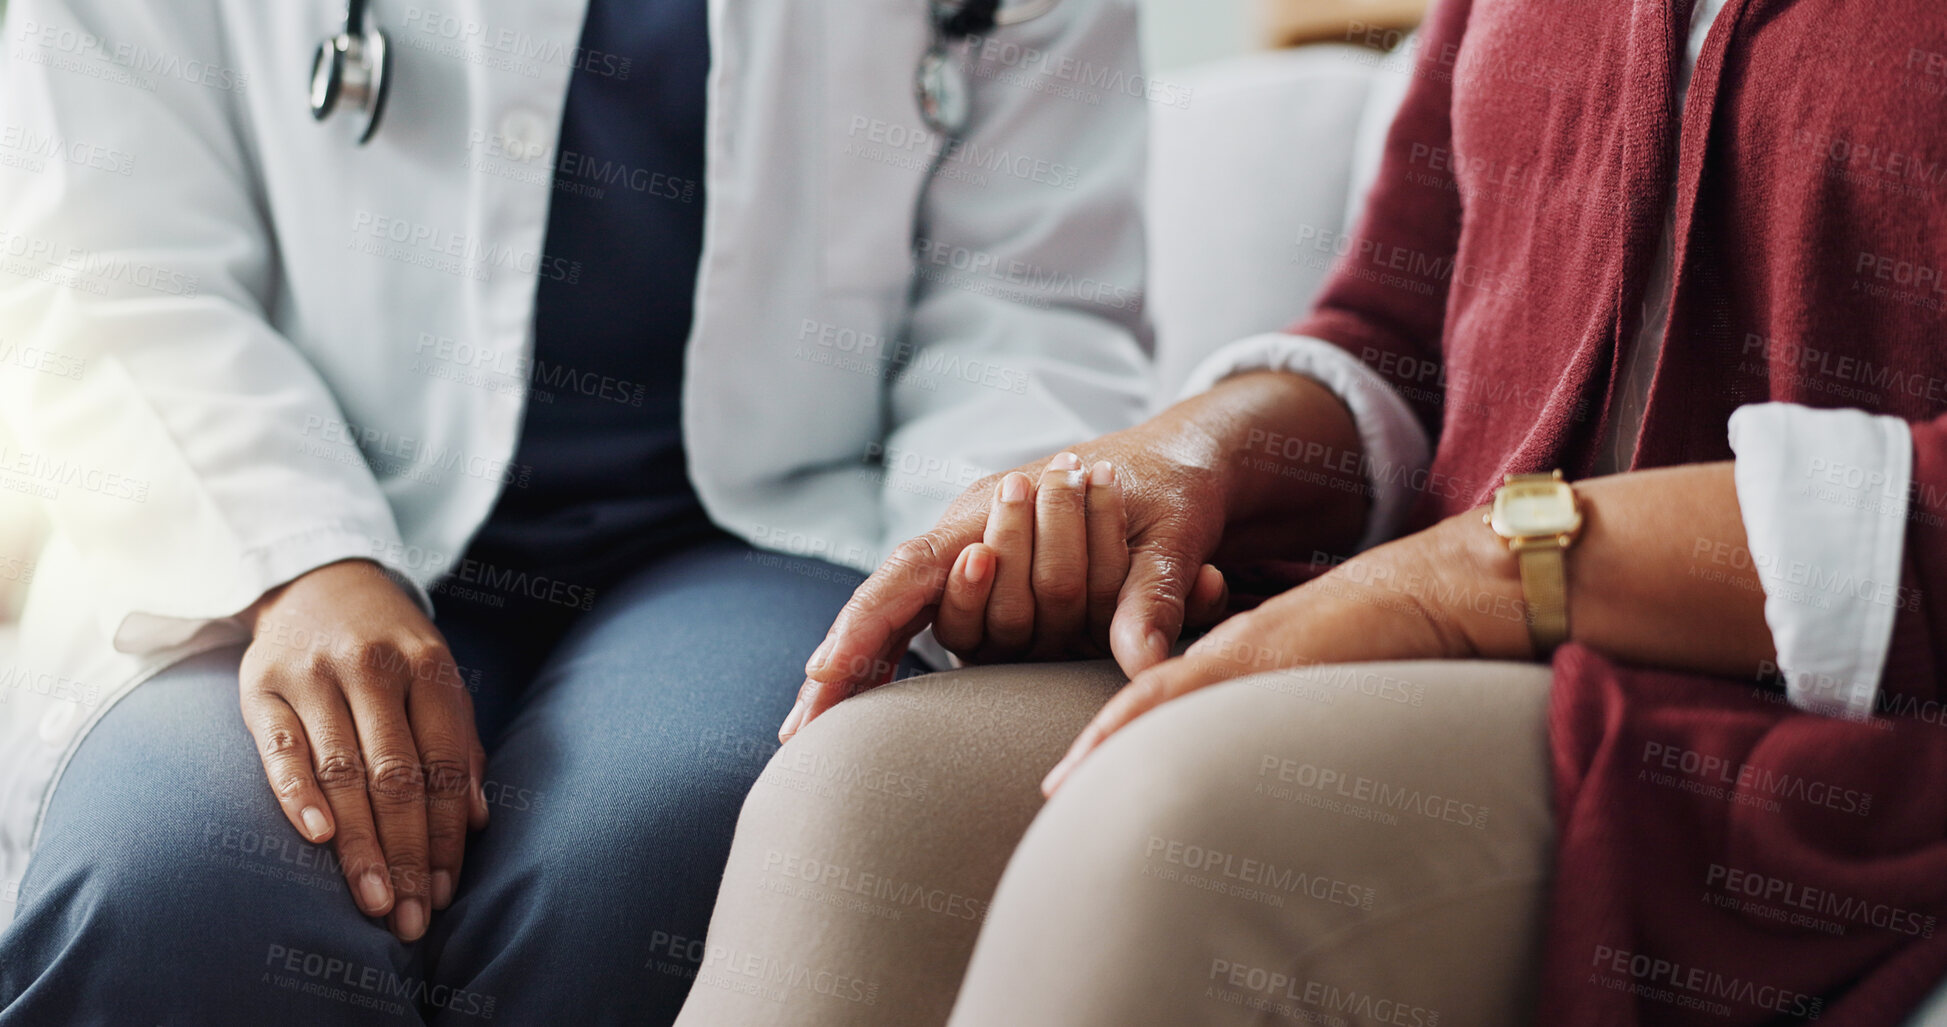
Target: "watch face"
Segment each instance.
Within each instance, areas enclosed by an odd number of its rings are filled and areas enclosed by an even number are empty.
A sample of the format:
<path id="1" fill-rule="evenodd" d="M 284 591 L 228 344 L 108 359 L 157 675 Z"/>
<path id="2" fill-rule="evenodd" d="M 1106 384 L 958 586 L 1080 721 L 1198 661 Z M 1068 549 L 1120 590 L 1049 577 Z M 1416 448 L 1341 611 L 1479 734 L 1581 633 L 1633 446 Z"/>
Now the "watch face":
<path id="1" fill-rule="evenodd" d="M 1513 484 L 1497 493 L 1492 509 L 1490 522 L 1497 533 L 1507 537 L 1528 537 L 1572 532 L 1579 526 L 1580 518 L 1569 486 L 1561 481 Z"/>

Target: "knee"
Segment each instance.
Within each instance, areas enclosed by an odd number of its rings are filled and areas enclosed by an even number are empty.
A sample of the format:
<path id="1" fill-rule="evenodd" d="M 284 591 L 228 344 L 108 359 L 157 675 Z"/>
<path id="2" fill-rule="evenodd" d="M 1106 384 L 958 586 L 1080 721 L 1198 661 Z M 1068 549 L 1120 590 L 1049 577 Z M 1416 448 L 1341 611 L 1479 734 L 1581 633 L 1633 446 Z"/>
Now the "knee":
<path id="1" fill-rule="evenodd" d="M 840 819 L 877 818 L 890 812 L 993 808 L 997 804 L 1039 808 L 1039 779 L 1122 679 L 1093 667 L 1019 665 L 968 669 L 913 678 L 848 699 L 805 728 L 770 759 L 744 812 L 781 802 L 819 810 L 822 816 Z"/>
<path id="2" fill-rule="evenodd" d="M 110 941 L 131 951 L 174 951 L 193 926 L 222 920 L 235 932 L 283 917 L 322 919 L 335 910 L 347 886 L 330 848 L 310 845 L 280 820 L 266 823 L 187 814 L 179 818 L 118 817 L 118 829 L 86 833 L 66 829 L 43 839 L 24 882 L 21 908 L 57 911 L 68 928 L 91 934 L 95 945 Z"/>
<path id="3" fill-rule="evenodd" d="M 817 719 L 771 756 L 743 802 L 735 830 L 740 854 L 765 854 L 769 860 L 802 855 L 830 859 L 835 852 L 851 848 L 851 841 L 914 822 L 959 795 L 976 790 L 995 768 L 953 758 L 943 727 L 943 711 L 886 688 L 847 700 Z"/>
<path id="4" fill-rule="evenodd" d="M 809 725 L 769 758 L 752 794 L 789 795 L 795 801 L 820 808 L 827 815 L 842 816 L 861 800 L 928 802 L 948 788 L 944 774 L 951 768 L 963 775 L 978 775 L 987 768 L 969 765 L 955 767 L 949 753 L 944 703 L 929 702 L 934 690 L 923 681 L 917 689 L 902 685 L 874 690 L 841 703 Z"/>
<path id="5" fill-rule="evenodd" d="M 287 908 L 307 895 L 340 895 L 346 886 L 331 848 L 307 843 L 283 817 L 259 769 L 242 766 L 211 766 L 199 775 L 152 765 L 122 767 L 110 774 L 95 766 L 83 779 L 64 782 L 49 813 L 23 885 L 23 904 L 47 900 L 88 916 L 107 916 L 117 924 L 116 933 L 131 938 L 179 939 L 186 925 L 208 921 L 216 910 L 239 911 L 250 907 Z"/>
<path id="6" fill-rule="evenodd" d="M 1375 710 L 1355 697 L 1310 692 L 1303 673 L 1245 679 L 1205 689 L 1158 707 L 1134 721 L 1092 753 L 1048 805 L 1029 840 L 1059 838 L 1057 861 L 1072 865 L 1143 866 L 1177 862 L 1199 851 L 1221 854 L 1226 845 L 1271 844 L 1271 811 L 1286 811 L 1290 803 L 1269 801 L 1283 775 L 1300 763 L 1304 773 L 1332 778 L 1368 775 L 1412 749 L 1419 726 L 1394 711 Z M 1276 838 L 1280 849 L 1308 838 Z M 1388 780 L 1399 780 L 1398 774 L 1378 774 Z"/>

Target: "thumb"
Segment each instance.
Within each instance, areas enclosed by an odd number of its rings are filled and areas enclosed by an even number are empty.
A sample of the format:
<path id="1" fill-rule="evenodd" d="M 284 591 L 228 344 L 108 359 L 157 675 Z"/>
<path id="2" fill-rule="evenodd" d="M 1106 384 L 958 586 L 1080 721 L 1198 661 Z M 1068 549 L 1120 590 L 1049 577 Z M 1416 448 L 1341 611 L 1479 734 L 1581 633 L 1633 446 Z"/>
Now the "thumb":
<path id="1" fill-rule="evenodd" d="M 1187 597 L 1187 626 L 1199 630 L 1208 628 L 1224 620 L 1228 613 L 1229 595 L 1228 584 L 1222 572 L 1215 565 L 1203 564 Z"/>
<path id="2" fill-rule="evenodd" d="M 1130 569 L 1120 593 L 1110 632 L 1111 650 L 1122 670 L 1132 677 L 1167 659 L 1184 625 L 1186 599 L 1202 565 L 1199 557 L 1183 551 L 1180 543 L 1169 539 L 1143 543 L 1131 553 Z"/>

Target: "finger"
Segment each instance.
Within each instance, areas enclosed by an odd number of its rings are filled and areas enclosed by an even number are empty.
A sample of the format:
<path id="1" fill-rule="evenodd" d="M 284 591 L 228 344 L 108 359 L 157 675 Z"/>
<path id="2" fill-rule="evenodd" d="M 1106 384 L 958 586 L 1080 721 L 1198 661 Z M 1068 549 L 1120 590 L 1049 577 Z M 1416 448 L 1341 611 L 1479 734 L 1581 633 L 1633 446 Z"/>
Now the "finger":
<path id="1" fill-rule="evenodd" d="M 1118 598 L 1130 566 L 1126 512 L 1118 475 L 1113 464 L 1103 461 L 1095 464 L 1090 473 L 1086 496 L 1088 560 L 1087 581 L 1090 637 L 1106 648 Z"/>
<path id="2" fill-rule="evenodd" d="M 1193 628 L 1207 628 L 1223 620 L 1228 611 L 1229 596 L 1227 583 L 1221 571 L 1213 565 L 1205 564 L 1199 570 L 1186 601 L 1186 626 Z"/>
<path id="3" fill-rule="evenodd" d="M 314 775 L 328 803 L 334 824 L 333 842 L 342 871 L 357 905 L 368 916 L 379 917 L 390 913 L 396 901 L 389 868 L 377 833 L 366 782 L 366 770 L 353 720 L 333 677 L 321 676 L 284 695 L 303 723 L 314 762 Z"/>
<path id="4" fill-rule="evenodd" d="M 927 618 L 917 618 L 891 633 L 880 651 L 869 658 L 869 666 L 851 668 L 845 681 L 837 683 L 807 679 L 801 689 L 796 706 L 780 731 L 780 742 L 789 741 L 792 736 L 843 700 L 892 680 L 913 640 L 926 625 Z"/>
<path id="5" fill-rule="evenodd" d="M 968 544 L 979 541 L 984 515 L 913 538 L 899 545 L 846 603 L 826 638 L 806 664 L 807 687 L 813 681 L 837 684 L 848 692 L 863 671 L 876 665 L 891 638 L 917 621 L 923 627 L 940 598 L 957 555 Z M 803 717 L 802 698 L 792 717 Z"/>
<path id="6" fill-rule="evenodd" d="M 1059 655 L 1078 639 L 1087 624 L 1088 548 L 1086 505 L 1087 478 L 1081 460 L 1073 453 L 1061 453 L 1046 466 L 1036 489 L 1032 562 L 1030 577 L 1033 605 L 1033 631 L 1035 651 L 1045 656 Z"/>
<path id="7" fill-rule="evenodd" d="M 1180 551 L 1173 540 L 1166 538 L 1139 543 L 1130 555 L 1130 569 L 1119 596 L 1110 631 L 1111 649 L 1118 663 L 1132 678 L 1167 659 L 1184 623 L 1185 600 L 1202 560 Z"/>
<path id="8" fill-rule="evenodd" d="M 984 543 L 996 553 L 998 568 L 987 605 L 985 635 L 987 653 L 992 658 L 1004 658 L 1022 653 L 1032 638 L 1034 623 L 1034 599 L 1032 588 L 1034 529 L 1033 481 L 1023 472 L 1011 472 L 1001 481 L 988 519 Z"/>
<path id="9" fill-rule="evenodd" d="M 1227 678 L 1220 663 L 1193 657 L 1185 657 L 1164 662 L 1134 679 L 1110 700 L 1076 738 L 1068 751 L 1043 780 L 1042 789 L 1045 796 L 1052 796 L 1073 773 L 1084 759 L 1110 737 L 1140 716 L 1175 698 Z"/>
<path id="10" fill-rule="evenodd" d="M 412 668 L 407 698 L 407 709 L 413 742 L 418 754 L 424 790 L 430 909 L 439 911 L 450 905 L 461 868 L 472 804 L 478 785 L 474 775 L 474 751 L 480 748 L 473 719 L 471 698 L 462 686 L 445 645 L 433 645 L 415 662 L 408 663 Z"/>
<path id="11" fill-rule="evenodd" d="M 314 777 L 311 753 L 302 722 L 294 710 L 280 696 L 246 692 L 243 707 L 243 715 L 254 740 L 269 782 L 287 818 L 303 837 L 316 845 L 330 840 L 333 826 L 327 811 L 330 805 Z"/>
<path id="12" fill-rule="evenodd" d="M 970 657 L 983 642 L 985 614 L 997 564 L 993 551 L 982 543 L 976 543 L 963 550 L 955 565 L 933 624 L 935 638 L 945 649 L 963 657 Z"/>
<path id="13" fill-rule="evenodd" d="M 364 667 L 356 684 L 346 690 L 360 744 L 366 756 L 367 788 L 380 842 L 391 874 L 396 900 L 390 919 L 391 930 L 403 941 L 417 940 L 429 922 L 428 832 L 425 784 L 420 758 L 405 707 L 405 687 L 395 676 L 373 667 Z M 400 657 L 387 652 L 384 662 L 396 662 Z"/>
<path id="14" fill-rule="evenodd" d="M 472 788 L 468 819 L 469 827 L 476 831 L 484 829 L 488 824 L 490 817 L 489 805 L 484 794 L 484 784 L 486 772 L 486 756 L 483 748 L 479 743 L 476 733 L 475 744 L 469 760 L 472 783 Z"/>

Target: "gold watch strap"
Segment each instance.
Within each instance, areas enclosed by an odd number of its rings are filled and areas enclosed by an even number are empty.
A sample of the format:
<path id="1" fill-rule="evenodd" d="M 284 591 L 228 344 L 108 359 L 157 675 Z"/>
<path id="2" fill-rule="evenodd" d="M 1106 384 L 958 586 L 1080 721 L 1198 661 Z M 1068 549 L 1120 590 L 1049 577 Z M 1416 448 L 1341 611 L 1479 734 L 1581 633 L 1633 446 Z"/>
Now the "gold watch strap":
<path id="1" fill-rule="evenodd" d="M 1538 656 L 1546 656 L 1568 639 L 1569 631 L 1566 589 L 1565 548 L 1551 537 L 1521 546 L 1516 552 L 1524 596 L 1527 624 Z"/>

